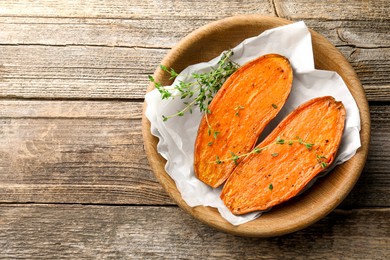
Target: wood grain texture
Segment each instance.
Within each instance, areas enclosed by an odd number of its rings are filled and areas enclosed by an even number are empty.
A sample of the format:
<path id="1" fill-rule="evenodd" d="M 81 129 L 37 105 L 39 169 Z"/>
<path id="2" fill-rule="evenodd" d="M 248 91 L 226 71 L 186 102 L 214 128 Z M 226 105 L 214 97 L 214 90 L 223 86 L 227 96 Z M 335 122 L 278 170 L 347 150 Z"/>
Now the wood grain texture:
<path id="1" fill-rule="evenodd" d="M 142 19 L 81 18 L 4 17 L 0 17 L 0 24 L 2 28 L 1 37 L 1 45 L 37 45 L 66 46 L 73 45 L 82 46 L 133 47 L 156 48 L 171 48 L 190 32 L 214 20 L 211 19 L 177 19 L 173 17 L 146 17 Z M 296 21 L 303 20 L 311 28 L 324 36 L 336 46 L 352 46 L 358 48 L 390 48 L 390 41 L 387 34 L 389 22 L 381 17 L 378 17 L 375 23 L 361 16 L 359 20 L 329 20 L 308 18 L 296 19 Z"/>
<path id="2" fill-rule="evenodd" d="M 0 97 L 41 98 L 113 98 L 118 99 L 143 98 L 148 81 L 146 76 L 152 73 L 170 48 L 174 46 L 190 32 L 211 21 L 233 15 L 256 13 L 276 15 L 297 21 L 302 19 L 313 29 L 323 35 L 339 48 L 343 54 L 353 66 L 367 92 L 368 101 L 389 101 L 389 75 L 390 40 L 388 36 L 389 21 L 387 15 L 383 10 L 389 9 L 389 1 L 369 2 L 363 5 L 356 1 L 348 2 L 348 7 L 341 13 L 339 8 L 346 4 L 341 1 L 332 1 L 326 6 L 312 0 L 300 1 L 245 1 L 233 2 L 227 1 L 219 2 L 218 7 L 219 12 L 214 12 L 216 3 L 205 1 L 194 1 L 190 5 L 177 0 L 173 8 L 169 2 L 142 1 L 108 2 L 89 6 L 89 2 L 76 2 L 71 4 L 59 1 L 49 1 L 33 2 L 27 1 L 6 1 L 0 10 L 0 79 Z M 193 8 L 202 4 L 202 9 Z M 163 15 L 169 11 L 170 16 Z"/>
<path id="3" fill-rule="evenodd" d="M 189 2 L 185 1 L 124 0 L 104 1 L 99 1 L 98 5 L 95 0 L 77 1 L 70 2 L 66 1 L 44 0 L 38 2 L 34 1 L 24 0 L 20 1 L 14 0 L 3 2 L 0 11 L 0 16 L 16 16 L 39 17 L 61 17 L 84 18 L 105 18 L 126 19 L 130 18 L 135 20 L 147 17 L 160 17 L 163 19 L 169 19 L 173 17 L 176 19 L 186 19 L 191 20 L 198 19 L 202 20 L 207 19 L 217 19 L 240 14 L 244 12 L 251 13 L 274 14 L 273 6 L 269 0 L 237 0 L 231 1 L 227 0 L 215 1 L 211 1 L 193 0 Z"/>
<path id="4" fill-rule="evenodd" d="M 336 210 L 324 219 L 304 230 L 282 237 L 263 239 L 238 237 L 216 231 L 207 226 L 196 221 L 176 207 L 128 207 L 64 205 L 2 205 L 0 209 L 1 220 L 0 231 L 0 248 L 2 248 L 2 257 L 12 259 L 18 258 L 37 259 L 94 259 L 99 258 L 130 259 L 279 259 L 385 259 L 390 252 L 390 225 L 390 209 L 380 209 Z"/>
<path id="5" fill-rule="evenodd" d="M 167 204 L 172 203 L 151 173 L 144 151 L 142 142 L 140 117 L 141 107 L 140 103 L 124 102 L 91 102 L 85 103 L 74 101 L 14 101 L 0 101 L 0 202 L 26 202 L 95 203 L 132 204 Z"/>
<path id="6" fill-rule="evenodd" d="M 387 11 L 390 7 L 389 1 L 385 0 L 378 0 L 380 1 L 371 0 L 362 2 L 360 1 L 352 1 L 330 0 L 325 4 L 319 1 L 307 0 L 274 0 L 275 9 L 278 16 L 290 19 L 310 19 L 333 20 L 372 20 L 376 21 L 380 18 L 388 19 Z"/>
<path id="7" fill-rule="evenodd" d="M 130 102 L 91 102 L 85 103 L 77 101 L 35 101 L 1 100 L 0 105 L 0 152 L 1 156 L 0 165 L 0 197 L 2 202 L 34 202 L 61 203 L 146 204 L 172 205 L 173 203 L 167 196 L 155 179 L 146 160 L 140 129 L 141 104 Z M 370 106 L 373 131 L 368 160 L 364 171 L 357 184 L 341 206 L 349 207 L 390 206 L 390 194 L 387 188 L 390 182 L 388 175 L 390 166 L 387 152 L 390 148 L 387 141 L 390 137 L 390 108 L 386 106 Z M 71 131 L 66 130 L 76 126 L 83 126 Z M 115 146 L 109 143 L 116 139 Z"/>
<path id="8" fill-rule="evenodd" d="M 0 24 L 2 28 L 2 37 L 1 44 L 14 45 L 39 45 L 62 46 L 87 46 L 124 47 L 163 48 L 170 48 L 189 32 L 212 21 L 208 19 L 198 19 L 194 20 L 184 19 L 172 19 L 168 21 L 164 18 L 124 19 L 96 18 L 48 18 L 14 17 L 0 17 Z M 171 27 L 166 25 L 171 23 Z"/>
<path id="9" fill-rule="evenodd" d="M 36 46 L 32 45 L 24 46 L 0 46 L 0 97 L 37 98 L 46 98 L 87 99 L 95 98 L 106 99 L 139 99 L 144 97 L 148 80 L 147 76 L 153 74 L 154 69 L 160 64 L 163 57 L 168 53 L 168 49 L 154 49 L 118 47 L 86 46 Z M 390 80 L 387 76 L 390 72 L 390 48 L 378 49 L 357 49 L 350 47 L 338 47 L 344 56 L 349 58 L 350 63 L 352 64 L 367 92 L 368 100 L 385 101 L 390 100 Z"/>
<path id="10" fill-rule="evenodd" d="M 0 97 L 41 98 L 79 98 L 89 99 L 94 98 L 117 99 L 143 98 L 147 81 L 147 75 L 160 63 L 159 58 L 167 51 L 156 49 L 151 51 L 143 49 L 133 48 L 80 47 L 75 46 L 56 48 L 48 46 L 1 46 L 0 51 L 1 63 L 0 70 Z"/>
<path id="11" fill-rule="evenodd" d="M 389 1 L 350 1 L 280 0 L 188 1 L 122 0 L 106 1 L 80 0 L 70 1 L 48 0 L 9 0 L 0 2 L 0 253 L 0 258 L 14 259 L 101 258 L 126 259 L 222 258 L 363 259 L 386 259 L 390 253 L 389 224 L 390 114 L 389 54 Z M 370 110 L 372 121 L 372 139 L 367 163 L 359 180 L 350 194 L 337 209 L 324 219 L 304 230 L 282 237 L 266 239 L 241 238 L 221 233 L 198 222 L 176 207 L 153 175 L 147 162 L 140 131 L 141 101 L 148 83 L 147 75 L 151 74 L 169 50 L 190 32 L 212 21 L 238 14 L 263 14 L 288 18 L 294 21 L 303 20 L 311 28 L 323 35 L 341 51 L 356 71 L 372 104 Z M 36 205 L 29 202 L 51 204 Z M 106 206 L 117 204 L 128 206 Z M 94 206 L 78 204 L 99 204 Z"/>
<path id="12" fill-rule="evenodd" d="M 0 100 L 0 202 L 71 203 L 170 205 L 174 204 L 154 177 L 147 162 L 142 142 L 140 117 L 143 104 L 136 102 L 91 101 L 87 102 L 73 101 L 38 101 Z M 390 207 L 389 177 L 390 161 L 390 120 L 390 108 L 386 106 L 370 106 L 372 124 L 372 136 L 368 159 L 364 170 L 354 189 L 341 205 L 342 208 L 365 207 Z"/>

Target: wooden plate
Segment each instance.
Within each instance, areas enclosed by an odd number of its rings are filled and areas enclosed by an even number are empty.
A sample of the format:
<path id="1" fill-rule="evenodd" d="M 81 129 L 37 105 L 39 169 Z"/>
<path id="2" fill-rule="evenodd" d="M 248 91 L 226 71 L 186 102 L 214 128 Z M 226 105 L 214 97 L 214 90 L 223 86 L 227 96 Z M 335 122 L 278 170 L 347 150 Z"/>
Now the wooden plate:
<path id="1" fill-rule="evenodd" d="M 216 209 L 202 206 L 191 208 L 183 200 L 174 182 L 164 170 L 166 161 L 157 153 L 157 145 L 158 139 L 150 133 L 150 123 L 146 118 L 144 113 L 142 125 L 145 148 L 150 164 L 155 175 L 171 198 L 183 209 L 197 219 L 217 229 L 238 235 L 262 237 L 276 236 L 296 231 L 306 227 L 322 218 L 332 211 L 349 193 L 357 181 L 364 166 L 367 157 L 370 135 L 370 120 L 369 109 L 364 90 L 352 67 L 339 51 L 327 40 L 316 32 L 311 31 L 316 69 L 330 70 L 338 72 L 345 82 L 357 103 L 360 110 L 361 124 L 361 139 L 362 145 L 354 157 L 347 162 L 335 168 L 331 173 L 320 179 L 305 193 L 275 208 L 253 221 L 237 226 L 232 225 L 222 218 Z M 291 23 L 292 22 L 280 18 L 251 15 L 233 17 L 214 22 L 204 26 L 191 33 L 181 41 L 168 53 L 161 63 L 169 67 L 173 67 L 176 71 L 180 71 L 189 65 L 210 60 L 219 55 L 222 51 L 232 48 L 248 37 L 256 36 L 266 30 Z M 154 75 L 158 82 L 165 84 L 170 84 L 169 77 L 158 68 Z M 149 92 L 155 87 L 151 84 L 148 88 Z M 144 112 L 146 108 L 144 103 Z"/>

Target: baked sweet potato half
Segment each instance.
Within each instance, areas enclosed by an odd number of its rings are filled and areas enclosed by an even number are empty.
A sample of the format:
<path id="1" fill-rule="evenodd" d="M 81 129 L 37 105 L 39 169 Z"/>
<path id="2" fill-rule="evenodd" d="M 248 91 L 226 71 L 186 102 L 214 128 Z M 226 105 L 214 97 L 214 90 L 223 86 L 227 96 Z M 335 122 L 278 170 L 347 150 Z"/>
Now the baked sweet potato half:
<path id="1" fill-rule="evenodd" d="M 213 99 L 209 106 L 210 113 L 205 115 L 202 119 L 199 127 L 195 144 L 194 157 L 194 167 L 195 175 L 203 182 L 214 188 L 220 186 L 229 176 L 241 159 L 239 156 L 248 152 L 253 149 L 259 136 L 265 127 L 278 113 L 286 101 L 292 86 L 293 74 L 291 66 L 287 58 L 277 54 L 269 54 L 260 57 L 244 65 L 229 77 Z M 225 159 L 232 156 L 237 159 L 226 161 Z"/>
<path id="2" fill-rule="evenodd" d="M 239 215 L 254 211 L 267 209 L 288 200 L 296 195 L 319 173 L 329 166 L 333 161 L 339 146 L 343 131 L 346 112 L 342 103 L 335 101 L 333 97 L 327 96 L 313 99 L 300 106 L 286 117 L 265 140 L 256 147 L 257 153 L 250 154 L 238 165 L 225 184 L 221 194 L 221 199 L 233 214 Z"/>

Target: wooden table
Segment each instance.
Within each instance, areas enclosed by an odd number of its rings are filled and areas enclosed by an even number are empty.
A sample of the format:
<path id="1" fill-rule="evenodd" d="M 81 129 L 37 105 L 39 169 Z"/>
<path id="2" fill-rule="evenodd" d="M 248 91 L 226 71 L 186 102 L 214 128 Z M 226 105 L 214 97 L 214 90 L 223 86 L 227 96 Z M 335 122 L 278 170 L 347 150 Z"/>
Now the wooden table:
<path id="1" fill-rule="evenodd" d="M 385 259 L 390 257 L 390 142 L 390 17 L 390 1 L 320 1 L 310 0 L 178 1 L 128 0 L 104 1 L 8 0 L 0 2 L 0 258 L 69 258 L 73 259 L 90 258 L 142 258 L 146 259 L 177 258 L 326 258 Z M 147 75 L 151 74 L 164 56 L 177 42 L 191 31 L 212 21 L 239 14 L 260 14 L 282 17 L 295 21 L 304 20 L 308 26 L 326 37 L 341 51 L 354 67 L 364 87 L 370 104 L 372 136 L 368 161 L 359 181 L 345 201 L 327 217 L 306 229 L 284 236 L 265 239 L 236 237 L 216 230 L 195 220 L 175 205 L 159 184 L 151 171 L 145 154 L 141 132 L 142 103 L 148 82 Z"/>

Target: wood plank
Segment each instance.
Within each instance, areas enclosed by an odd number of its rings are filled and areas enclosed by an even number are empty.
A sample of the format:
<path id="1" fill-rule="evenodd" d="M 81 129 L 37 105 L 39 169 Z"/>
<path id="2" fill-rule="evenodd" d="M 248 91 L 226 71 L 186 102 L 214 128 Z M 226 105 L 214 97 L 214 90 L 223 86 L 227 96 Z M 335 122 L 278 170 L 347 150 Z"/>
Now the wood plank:
<path id="1" fill-rule="evenodd" d="M 249 14 L 258 13 L 264 15 L 275 15 L 292 20 L 305 20 L 308 25 L 331 40 L 335 45 L 350 44 L 360 47 L 368 47 L 389 46 L 389 40 L 387 36 L 388 26 L 388 15 L 386 11 L 390 6 L 389 2 L 384 0 L 369 4 L 364 4 L 357 2 L 346 3 L 334 1 L 325 6 L 313 0 L 304 1 L 273 1 L 272 7 L 270 1 L 240 1 L 239 5 L 229 4 L 229 1 L 218 1 L 218 3 L 193 1 L 190 6 L 181 2 L 175 3 L 175 10 L 166 2 L 157 2 L 153 1 L 145 2 L 131 1 L 121 10 L 112 7 L 117 7 L 118 3 L 112 2 L 86 9 L 82 6 L 63 3 L 51 3 L 50 8 L 43 2 L 39 3 L 7 1 L 0 12 L 0 23 L 4 25 L 2 33 L 5 43 L 16 43 L 65 44 L 92 44 L 114 46 L 121 46 L 129 44 L 131 46 L 161 46 L 170 47 L 189 32 L 211 21 L 239 14 Z M 210 12 L 211 16 L 205 15 L 205 11 L 214 9 L 217 3 L 219 12 Z M 129 12 L 129 16 L 121 17 L 118 11 Z M 136 17 L 130 16 L 138 9 L 143 10 Z M 168 18 L 165 14 L 168 10 L 170 14 Z M 158 9 L 152 9 L 158 5 Z M 343 8 L 344 4 L 349 8 Z M 31 35 L 31 31 L 37 32 Z M 124 37 L 128 34 L 132 37 Z M 112 9 L 109 13 L 110 4 Z M 162 11 L 162 15 L 157 14 Z M 203 6 L 198 9 L 199 5 Z"/>
<path id="2" fill-rule="evenodd" d="M 339 1 L 335 0 L 327 1 L 325 5 L 324 2 L 312 0 L 274 0 L 275 9 L 278 16 L 290 19 L 310 19 L 333 20 L 373 20 L 375 21 L 383 19 L 389 20 L 388 11 L 390 8 L 390 2 L 386 0 L 370 1 Z"/>
<path id="3" fill-rule="evenodd" d="M 390 186 L 390 179 L 388 174 L 390 165 L 389 163 L 390 159 L 389 155 L 390 147 L 389 139 L 390 141 L 390 107 L 385 105 L 381 106 L 370 106 L 371 124 L 371 141 L 369 149 L 368 158 L 364 169 L 359 180 L 349 195 L 340 206 L 342 208 L 346 207 L 349 208 L 357 206 L 383 206 L 387 207 L 390 203 L 385 197 L 390 197 L 390 192 L 388 187 Z"/>
<path id="4" fill-rule="evenodd" d="M 130 0 L 124 1 L 120 0 L 100 2 L 97 6 L 92 0 L 71 2 L 61 1 L 45 0 L 37 2 L 33 2 L 26 0 L 10 0 L 3 3 L 0 12 L 0 16 L 37 17 L 61 17 L 84 18 L 94 18 L 139 19 L 147 17 L 175 17 L 176 20 L 181 18 L 193 20 L 193 18 L 202 19 L 217 19 L 223 17 L 246 13 L 275 14 L 275 9 L 278 16 L 293 19 L 311 19 L 364 20 L 375 20 L 382 17 L 388 18 L 389 1 L 384 0 L 363 2 L 355 1 L 350 2 L 336 1 L 328 1 L 326 5 L 320 2 L 314 0 L 294 1 L 279 0 L 271 1 L 261 0 L 263 1 L 249 0 L 237 1 L 233 2 L 225 0 L 216 2 L 214 1 L 191 1 L 190 5 L 184 1 L 175 1 L 174 5 L 168 1 L 157 1 L 149 0 L 145 1 L 137 0 Z"/>
<path id="5" fill-rule="evenodd" d="M 374 23 L 368 20 L 349 21 L 351 20 L 339 21 L 315 19 L 303 19 L 308 27 L 323 35 L 332 43 L 337 47 L 348 46 L 359 48 L 390 48 L 390 40 L 387 32 L 389 27 L 389 22 L 381 18 L 380 18 Z"/>
<path id="6" fill-rule="evenodd" d="M 137 102 L 91 101 L 87 102 L 71 101 L 40 101 L 0 100 L 0 202 L 16 202 L 120 204 L 170 205 L 174 204 L 156 180 L 150 169 L 143 146 L 140 117 L 142 104 Z M 390 106 L 371 106 L 372 126 L 372 139 L 367 163 L 364 171 L 356 186 L 340 207 L 344 208 L 374 206 L 388 207 L 390 203 L 389 179 L 390 159 L 390 143 Z"/>
<path id="7" fill-rule="evenodd" d="M 322 220 L 303 230 L 285 236 L 265 239 L 237 237 L 217 231 L 197 221 L 176 207 L 148 207 L 57 205 L 0 205 L 1 224 L 0 229 L 0 246 L 4 258 L 52 259 L 65 258 L 75 259 L 88 258 L 103 258 L 160 259 L 245 259 L 276 258 L 299 259 L 307 258 L 326 259 L 385 259 L 390 253 L 390 227 L 389 223 L 390 209 L 376 209 L 336 210 Z"/>
<path id="8" fill-rule="evenodd" d="M 36 201 L 74 203 L 164 204 L 172 203 L 154 177 L 150 169 L 143 147 L 140 116 L 141 104 L 129 102 L 91 102 L 49 101 L 45 102 L 29 101 L 23 102 L 17 101 L 0 101 L 0 202 L 32 202 Z"/>
<path id="9" fill-rule="evenodd" d="M 390 70 L 390 63 L 386 61 L 390 60 L 390 48 L 364 49 L 360 49 L 352 47 L 340 47 L 338 48 L 349 61 L 353 67 L 359 78 L 366 92 L 367 98 L 370 101 L 390 101 L 390 78 L 388 77 Z"/>
<path id="10" fill-rule="evenodd" d="M 157 48 L 171 48 L 190 32 L 212 21 L 205 18 L 192 20 L 188 19 L 162 18 L 157 17 L 138 19 L 76 18 L 50 18 L 28 17 L 0 17 L 0 24 L 2 28 L 1 37 L 1 44 L 16 45 L 52 45 L 56 46 L 73 45 L 85 45 L 113 47 L 117 46 Z M 380 18 L 375 24 L 361 16 L 361 20 L 352 21 L 348 20 L 341 21 L 314 19 L 303 19 L 308 26 L 324 36 L 336 46 L 343 46 L 347 45 L 362 48 L 390 47 L 390 41 L 388 35 L 389 22 Z"/>
<path id="11" fill-rule="evenodd" d="M 185 1 L 173 1 L 135 0 L 130 0 L 100 1 L 98 5 L 94 0 L 67 2 L 69 1 L 63 1 L 45 0 L 37 2 L 33 2 L 26 0 L 19 1 L 17 0 L 11 0 L 3 3 L 0 12 L 0 16 L 17 16 L 40 17 L 53 17 L 96 18 L 107 18 L 124 19 L 122 18 L 141 19 L 144 17 L 174 17 L 177 19 L 217 19 L 221 17 L 231 16 L 242 13 L 244 11 L 250 13 L 274 14 L 273 8 L 270 1 L 266 0 L 257 0 L 231 1 L 227 0 L 215 1 L 208 1 L 196 0 L 189 3 Z"/>
<path id="12" fill-rule="evenodd" d="M 161 48 L 171 48 L 186 35 L 190 32 L 212 21 L 208 19 L 172 19 L 167 21 L 167 18 L 137 19 L 73 18 L 53 18 L 19 17 L 0 17 L 0 24 L 2 28 L 0 40 L 1 44 L 16 45 L 38 45 L 67 46 L 71 45 L 84 46 L 100 46 L 113 47 L 117 46 L 132 47 Z"/>
<path id="13" fill-rule="evenodd" d="M 100 46 L 65 46 L 61 47 L 45 46 L 0 46 L 0 97 L 37 98 L 88 99 L 92 98 L 121 99 L 143 98 L 148 84 L 147 75 L 151 75 L 168 51 L 167 49 L 153 49 L 118 47 L 109 48 Z M 350 61 L 367 91 L 368 99 L 372 101 L 390 101 L 390 80 L 388 76 L 390 72 L 390 48 L 366 49 L 357 49 L 353 47 L 338 47 L 341 51 Z"/>
<path id="14" fill-rule="evenodd" d="M 67 47 L 33 46 L 1 46 L 0 51 L 0 97 L 43 98 L 97 98 L 118 99 L 143 98 L 148 84 L 147 75 L 151 75 L 167 51 L 163 49 L 155 49 L 151 50 L 136 48 L 125 48 L 85 47 L 71 46 Z"/>
<path id="15" fill-rule="evenodd" d="M 142 105 L 140 102 L 118 101 L 89 101 L 86 103 L 79 101 L 57 101 L 53 100 L 49 101 L 42 101 L 30 100 L 26 101 L 14 100 L 0 100 L 0 119 L 7 119 L 13 118 L 18 119 L 28 118 L 32 119 L 34 118 L 47 119 L 53 118 L 62 119 L 111 119 L 134 120 L 140 120 L 142 112 Z"/>
<path id="16" fill-rule="evenodd" d="M 166 2 L 142 1 L 113 2 L 89 6 L 77 2 L 72 4 L 48 0 L 38 3 L 27 1 L 8 1 L 2 4 L 0 12 L 0 22 L 2 29 L 0 36 L 0 80 L 0 96 L 30 98 L 142 98 L 147 82 L 146 74 L 151 74 L 168 50 L 189 32 L 211 21 L 233 15 L 249 13 L 274 14 L 270 1 L 241 1 L 239 5 L 234 5 L 227 1 L 220 2 L 196 1 L 188 5 L 182 2 L 175 3 L 174 9 Z M 274 6 L 279 16 L 294 20 L 305 20 L 308 26 L 322 34 L 339 47 L 355 68 L 365 87 L 369 100 L 389 101 L 389 71 L 390 41 L 388 35 L 389 22 L 386 10 L 390 5 L 388 1 L 377 1 L 373 4 L 362 5 L 358 2 L 347 3 L 333 2 L 326 6 L 312 0 L 303 1 L 275 1 Z M 217 4 L 220 11 L 214 13 Z M 349 5 L 344 10 L 341 5 Z M 214 15 L 205 17 L 205 13 Z M 59 45 L 63 48 L 52 48 Z M 165 15 L 169 11 L 169 18 Z"/>

